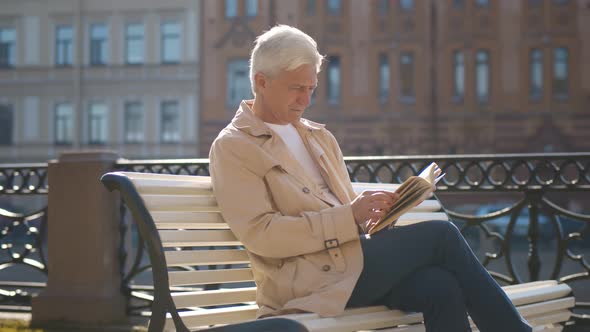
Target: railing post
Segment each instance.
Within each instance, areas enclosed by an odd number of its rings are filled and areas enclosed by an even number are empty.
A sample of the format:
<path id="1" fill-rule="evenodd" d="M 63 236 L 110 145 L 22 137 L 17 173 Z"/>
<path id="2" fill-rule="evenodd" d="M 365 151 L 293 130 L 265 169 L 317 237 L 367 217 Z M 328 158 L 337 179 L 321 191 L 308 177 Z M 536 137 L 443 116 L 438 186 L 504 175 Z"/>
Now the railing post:
<path id="1" fill-rule="evenodd" d="M 49 192 L 48 197 L 48 280 L 46 288 L 40 295 L 32 299 L 32 323 L 36 326 L 49 326 L 53 323 L 61 324 L 104 325 L 124 322 L 126 318 L 126 300 L 121 291 L 121 275 L 119 257 L 119 244 L 120 246 L 118 196 L 107 191 L 99 180 L 101 175 L 112 169 L 117 159 L 115 152 L 75 152 L 62 154 L 57 161 L 50 161 L 48 169 Z"/>
<path id="2" fill-rule="evenodd" d="M 529 253 L 528 262 L 530 281 L 538 281 L 541 265 L 538 247 L 539 233 L 538 210 L 540 199 L 542 193 L 538 191 L 525 191 L 529 204 L 528 203 L 529 213 L 529 227 L 528 231 L 529 247 Z"/>

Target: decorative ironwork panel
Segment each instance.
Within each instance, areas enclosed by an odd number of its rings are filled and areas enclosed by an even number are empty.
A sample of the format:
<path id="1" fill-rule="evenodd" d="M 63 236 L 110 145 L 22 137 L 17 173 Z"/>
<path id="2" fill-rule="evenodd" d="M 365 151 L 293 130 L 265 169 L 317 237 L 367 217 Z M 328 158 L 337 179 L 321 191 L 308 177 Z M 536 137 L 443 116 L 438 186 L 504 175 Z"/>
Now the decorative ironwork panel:
<path id="1" fill-rule="evenodd" d="M 400 183 L 410 176 L 417 174 L 432 161 L 436 161 L 446 175 L 437 187 L 437 191 L 469 191 L 512 191 L 519 192 L 527 190 L 573 191 L 590 189 L 590 154 L 586 153 L 576 154 L 539 154 L 493 155 L 434 156 L 398 157 L 350 157 L 345 159 L 352 181 L 395 183 Z"/>
<path id="2" fill-rule="evenodd" d="M 8 164 L 0 165 L 0 194 L 47 194 L 48 190 L 47 175 L 47 164 L 43 163 L 39 163 L 37 164 Z"/>

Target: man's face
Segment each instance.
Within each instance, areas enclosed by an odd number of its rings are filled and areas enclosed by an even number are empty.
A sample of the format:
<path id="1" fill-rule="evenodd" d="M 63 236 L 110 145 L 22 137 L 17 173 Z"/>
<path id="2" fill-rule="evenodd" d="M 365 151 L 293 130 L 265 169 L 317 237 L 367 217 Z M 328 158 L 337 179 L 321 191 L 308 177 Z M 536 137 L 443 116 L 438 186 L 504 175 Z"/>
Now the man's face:
<path id="1" fill-rule="evenodd" d="M 275 77 L 270 78 L 260 73 L 256 74 L 255 78 L 257 87 L 256 99 L 260 99 L 260 103 L 255 105 L 257 108 L 256 113 L 266 122 L 276 124 L 286 124 L 298 122 L 303 113 L 310 103 L 311 97 L 317 85 L 317 76 L 315 66 L 306 64 L 301 66 L 294 70 L 290 71 L 281 71 Z"/>

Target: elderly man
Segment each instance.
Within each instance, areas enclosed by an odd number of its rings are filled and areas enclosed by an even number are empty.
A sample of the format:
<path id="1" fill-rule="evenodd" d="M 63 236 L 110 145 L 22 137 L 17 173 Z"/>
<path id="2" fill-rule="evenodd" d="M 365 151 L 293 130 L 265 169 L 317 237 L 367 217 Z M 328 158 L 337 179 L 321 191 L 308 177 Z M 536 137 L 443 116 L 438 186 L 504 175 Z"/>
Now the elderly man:
<path id="1" fill-rule="evenodd" d="M 224 218 L 249 254 L 258 291 L 259 318 L 296 312 L 315 312 L 322 316 L 335 316 L 341 314 L 345 308 L 381 304 L 404 310 L 424 312 L 426 331 L 470 331 L 467 312 L 481 331 L 531 331 L 531 327 L 523 320 L 502 290 L 478 261 L 455 226 L 447 221 L 431 221 L 381 231 L 369 238 L 363 235 L 364 226 L 381 218 L 398 198 L 397 194 L 386 191 L 365 192 L 357 196 L 353 191 L 340 149 L 333 135 L 320 124 L 301 118 L 317 85 L 317 77 L 323 58 L 318 52 L 316 43 L 312 38 L 296 28 L 279 25 L 257 37 L 250 61 L 250 78 L 255 99 L 243 101 L 231 123 L 219 134 L 210 151 L 210 169 L 215 193 Z"/>

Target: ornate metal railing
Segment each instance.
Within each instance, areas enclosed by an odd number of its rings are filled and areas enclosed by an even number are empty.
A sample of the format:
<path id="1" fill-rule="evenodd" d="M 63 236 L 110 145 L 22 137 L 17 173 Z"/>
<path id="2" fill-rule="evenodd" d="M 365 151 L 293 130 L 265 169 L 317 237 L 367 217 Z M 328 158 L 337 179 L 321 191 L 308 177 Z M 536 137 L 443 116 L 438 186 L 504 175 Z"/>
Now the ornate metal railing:
<path id="1" fill-rule="evenodd" d="M 0 275 L 0 310 L 5 311 L 30 311 L 31 297 L 45 287 L 47 279 L 46 248 L 47 210 L 46 195 L 48 191 L 47 176 L 47 164 L 41 163 L 34 164 L 6 164 L 0 165 Z M 30 200 L 39 195 L 43 196 L 40 204 L 25 204 L 29 207 L 33 205 L 41 205 L 30 209 L 23 208 L 24 200 Z M 19 195 L 19 203 L 13 205 L 9 195 Z M 36 279 L 31 281 L 31 275 Z M 16 205 L 22 205 L 19 209 Z"/>
<path id="2" fill-rule="evenodd" d="M 457 223 L 473 247 L 481 247 L 482 262 L 500 283 L 511 284 L 540 279 L 543 265 L 551 264 L 550 273 L 542 277 L 569 283 L 583 282 L 581 293 L 574 287 L 577 300 L 575 319 L 584 320 L 583 309 L 590 309 L 590 303 L 583 301 L 590 298 L 590 294 L 584 294 L 584 288 L 590 288 L 590 267 L 585 256 L 586 251 L 590 251 L 589 214 L 569 210 L 560 205 L 568 201 L 567 197 L 574 194 L 590 197 L 590 153 L 567 153 L 563 154 L 531 154 L 481 155 L 390 157 L 350 157 L 344 158 L 352 181 L 395 183 L 403 182 L 407 177 L 417 174 L 432 161 L 436 161 L 446 174 L 437 187 L 437 194 L 449 216 Z M 181 160 L 121 160 L 117 165 L 117 170 L 157 173 L 209 175 L 207 159 L 185 159 Z M 485 193 L 499 193 L 513 196 L 512 202 L 504 207 L 483 213 L 469 213 L 447 206 L 445 195 L 464 193 L 472 200 Z M 126 282 L 149 268 L 140 245 L 136 253 L 134 262 L 126 273 Z M 150 297 L 135 287 L 128 287 L 128 295 L 139 295 L 145 302 L 136 308 L 148 306 Z M 512 256 L 518 254 L 526 256 L 527 279 L 518 271 L 523 269 Z M 501 271 L 495 271 L 493 265 L 501 261 Z M 487 205 L 485 199 L 479 199 L 478 205 Z M 543 256 L 553 256 L 552 263 Z M 127 233 L 129 223 L 121 230 Z M 550 195 L 557 195 L 557 203 Z M 485 249 L 482 242 L 489 242 Z M 573 271 L 572 263 L 579 270 Z M 548 252 L 547 244 L 553 245 Z M 523 217 L 526 224 L 523 231 Z"/>

